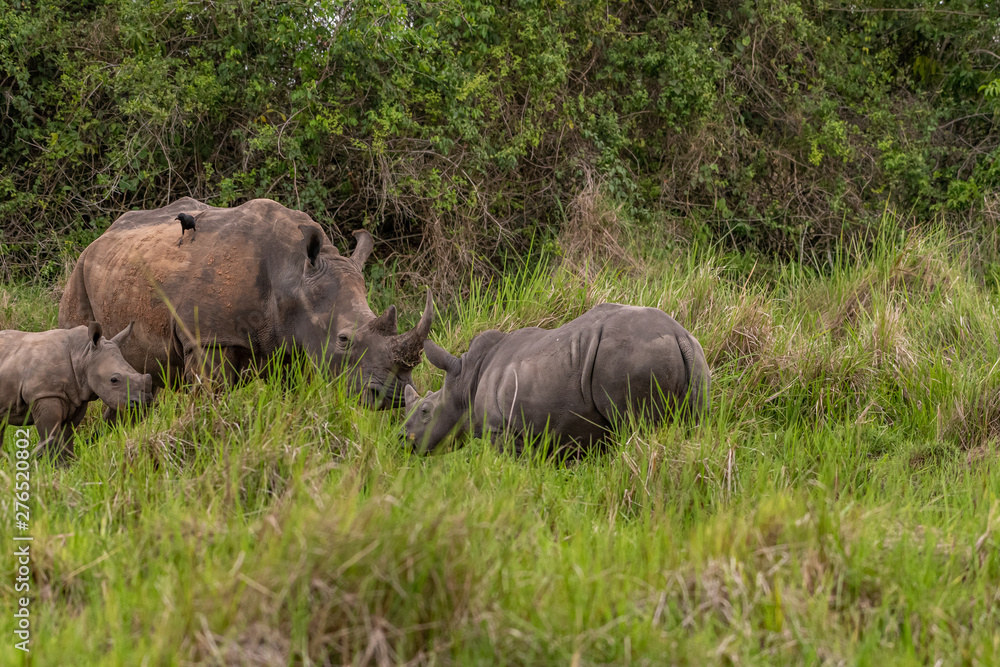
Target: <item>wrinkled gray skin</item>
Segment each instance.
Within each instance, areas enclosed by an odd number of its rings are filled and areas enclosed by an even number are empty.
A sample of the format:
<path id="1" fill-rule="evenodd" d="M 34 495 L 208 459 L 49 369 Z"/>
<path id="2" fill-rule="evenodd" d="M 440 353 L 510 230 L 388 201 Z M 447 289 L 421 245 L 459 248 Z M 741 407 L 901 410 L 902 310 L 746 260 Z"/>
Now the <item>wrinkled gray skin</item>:
<path id="1" fill-rule="evenodd" d="M 657 424 L 671 414 L 688 415 L 696 420 L 709 408 L 710 374 L 701 345 L 678 322 L 658 309 L 604 303 L 557 329 L 526 328 L 506 334 L 492 329 L 476 336 L 460 360 L 429 340 L 425 344 L 425 354 L 429 362 L 447 372 L 443 388 L 422 398 L 409 386 L 405 391 L 408 418 L 405 424 L 406 439 L 420 451 L 430 451 L 450 435 L 457 436 L 471 427 L 477 438 L 487 431 L 493 438 L 504 431 L 513 436 L 514 448 L 520 452 L 526 439 L 548 432 L 554 444 L 580 451 L 603 441 L 626 414 L 641 415 Z"/>
<path id="2" fill-rule="evenodd" d="M 88 403 L 99 398 L 107 404 L 120 409 L 132 404 L 140 406 L 148 404 L 152 398 L 152 378 L 149 374 L 141 375 L 122 358 L 120 347 L 129 337 L 132 331 L 131 324 L 110 340 L 103 338 L 101 325 L 93 321 L 87 326 L 34 333 L 11 330 L 0 331 L 0 443 L 5 425 L 34 425 L 38 428 L 40 445 L 60 458 L 73 453 L 73 432 L 85 416 Z"/>
<path id="3" fill-rule="evenodd" d="M 261 198 L 230 209 L 213 207 L 185 197 L 161 209 L 127 212 L 81 254 L 60 303 L 59 324 L 65 329 L 94 319 L 110 330 L 135 320 L 135 333 L 122 350 L 125 359 L 137 369 L 153 373 L 156 385 L 199 382 L 207 374 L 232 383 L 246 369 L 260 368 L 280 350 L 303 351 L 318 361 L 324 358 L 335 373 L 348 372 L 352 386 L 370 407 L 402 406 L 403 387 L 412 383 L 411 370 L 417 364 L 434 315 L 429 293 L 423 318 L 414 330 L 398 335 L 394 305 L 378 317 L 369 309 L 362 268 L 373 247 L 372 237 L 363 230 L 356 231 L 357 246 L 350 258 L 342 255 L 309 215 Z M 177 245 L 180 212 L 197 216 L 197 235 Z"/>

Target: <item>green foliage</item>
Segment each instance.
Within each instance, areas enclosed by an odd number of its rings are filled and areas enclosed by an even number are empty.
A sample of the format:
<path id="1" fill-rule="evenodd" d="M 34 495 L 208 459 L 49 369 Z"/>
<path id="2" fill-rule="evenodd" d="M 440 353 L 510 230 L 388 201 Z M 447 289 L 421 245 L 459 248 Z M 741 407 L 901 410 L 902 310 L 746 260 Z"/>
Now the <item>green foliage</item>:
<path id="1" fill-rule="evenodd" d="M 535 233 L 576 224 L 562 212 L 594 182 L 629 218 L 650 225 L 666 218 L 686 220 L 695 231 L 737 246 L 806 257 L 821 256 L 834 240 L 864 227 L 891 200 L 923 217 L 934 213 L 959 222 L 982 212 L 999 185 L 994 5 L 983 0 L 955 0 L 945 10 L 929 0 L 885 1 L 849 8 L 815 0 L 688 0 L 673 3 L 525 0 L 503 3 L 480 0 L 326 0 L 278 3 L 243 0 L 194 5 L 178 0 L 0 1 L 0 213 L 6 222 L 0 234 L 3 275 L 37 274 L 63 257 L 66 240 L 77 251 L 126 209 L 160 206 L 184 194 L 225 206 L 265 195 L 306 211 L 340 235 L 366 221 L 395 248 L 427 251 L 409 268 L 454 267 L 436 279 L 460 283 L 468 273 L 494 270 L 506 252 L 522 250 Z"/>

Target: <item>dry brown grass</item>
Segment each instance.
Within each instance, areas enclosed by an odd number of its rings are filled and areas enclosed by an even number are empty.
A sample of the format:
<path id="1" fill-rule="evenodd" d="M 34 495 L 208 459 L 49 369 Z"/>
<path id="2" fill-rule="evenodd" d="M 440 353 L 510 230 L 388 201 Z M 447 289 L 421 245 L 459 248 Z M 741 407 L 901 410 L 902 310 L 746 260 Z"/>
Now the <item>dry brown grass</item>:
<path id="1" fill-rule="evenodd" d="M 913 367 L 916 361 L 916 355 L 907 324 L 904 308 L 897 303 L 890 303 L 874 309 L 859 327 L 857 342 L 859 353 L 869 358 L 869 363 L 873 371 L 884 369 L 896 375 Z"/>
<path id="2" fill-rule="evenodd" d="M 935 294 L 944 299 L 959 279 L 959 275 L 942 252 L 941 247 L 931 247 L 923 237 L 916 237 L 895 252 L 887 272 L 875 265 L 859 275 L 840 300 L 839 306 L 826 317 L 825 326 L 836 336 L 842 335 L 846 327 L 855 327 L 864 312 L 872 310 L 878 297 L 896 302 L 905 308 L 911 299 L 925 300 Z"/>
<path id="3" fill-rule="evenodd" d="M 774 336 L 772 316 L 762 295 L 748 295 L 737 303 L 728 307 L 724 316 L 727 321 L 721 328 L 725 333 L 708 359 L 710 366 L 715 367 L 722 364 L 732 364 L 737 369 L 743 369 L 759 363 L 773 341 Z"/>
<path id="4" fill-rule="evenodd" d="M 666 312 L 671 314 L 690 331 L 695 332 L 701 327 L 712 327 L 708 334 L 714 333 L 714 322 L 728 306 L 728 296 L 721 288 L 721 267 L 711 259 L 699 263 L 683 285 L 671 286 L 656 305 Z M 700 339 L 708 352 L 708 338 Z"/>
<path id="5" fill-rule="evenodd" d="M 955 400 L 951 415 L 944 427 L 944 434 L 966 451 L 971 452 L 988 446 L 989 442 L 1000 440 L 1000 387 L 989 387 Z"/>
<path id="6" fill-rule="evenodd" d="M 204 654 L 210 655 L 217 661 L 226 665 L 237 665 L 249 667 L 267 667 L 273 665 L 288 664 L 291 653 L 291 643 L 290 638 L 271 625 L 260 622 L 250 624 L 240 635 L 233 639 L 228 639 L 220 635 L 213 634 L 206 622 L 194 633 Z"/>
<path id="7" fill-rule="evenodd" d="M 13 321 L 13 295 L 9 289 L 4 288 L 0 288 L 0 330 L 10 329 L 14 328 Z"/>
<path id="8" fill-rule="evenodd" d="M 624 248 L 623 241 L 626 232 L 622 214 L 622 205 L 614 203 L 604 192 L 600 183 L 592 173 L 587 171 L 585 184 L 569 205 L 568 219 L 559 233 L 558 240 L 564 266 L 588 276 L 595 275 L 605 268 L 628 271 L 637 268 L 639 262 Z"/>

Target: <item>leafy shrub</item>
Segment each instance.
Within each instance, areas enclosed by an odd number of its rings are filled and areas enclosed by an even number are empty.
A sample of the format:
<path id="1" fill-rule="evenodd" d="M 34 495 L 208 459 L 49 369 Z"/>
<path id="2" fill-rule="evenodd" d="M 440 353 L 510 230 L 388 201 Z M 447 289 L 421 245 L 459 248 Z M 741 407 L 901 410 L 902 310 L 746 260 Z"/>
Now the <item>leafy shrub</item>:
<path id="1" fill-rule="evenodd" d="M 624 219 L 651 226 L 674 218 L 727 244 L 810 259 L 878 215 L 888 201 L 915 213 L 962 221 L 983 211 L 999 180 L 994 7 L 984 0 L 955 0 L 946 11 L 928 0 L 878 0 L 863 7 L 836 6 L 817 0 L 684 0 L 676 3 L 447 0 L 440 2 L 376 0 L 273 3 L 249 0 L 194 5 L 178 0 L 0 1 L 0 88 L 4 119 L 0 127 L 0 247 L 3 275 L 58 275 L 56 268 L 127 209 L 159 206 L 185 194 L 223 206 L 265 196 L 310 213 L 346 245 L 345 232 L 364 224 L 411 261 L 409 268 L 447 282 L 493 269 L 512 251 L 523 251 L 539 232 L 551 239 L 567 222 L 566 207 L 595 183 Z"/>

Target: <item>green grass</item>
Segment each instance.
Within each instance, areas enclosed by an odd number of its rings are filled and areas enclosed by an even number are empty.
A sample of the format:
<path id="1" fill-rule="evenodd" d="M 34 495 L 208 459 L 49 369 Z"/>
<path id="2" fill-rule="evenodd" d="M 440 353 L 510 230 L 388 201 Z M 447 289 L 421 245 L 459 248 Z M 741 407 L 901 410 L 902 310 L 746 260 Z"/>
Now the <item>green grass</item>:
<path id="1" fill-rule="evenodd" d="M 996 463 L 1000 430 L 1000 346 L 995 315 L 998 299 L 976 276 L 968 247 L 934 230 L 904 238 L 885 237 L 850 261 L 836 257 L 825 275 L 696 248 L 647 258 L 632 272 L 591 271 L 589 277 L 541 263 L 492 285 L 473 284 L 438 317 L 432 337 L 457 354 L 483 329 L 559 325 L 604 300 L 656 306 L 672 314 L 701 341 L 713 370 L 712 415 L 697 429 L 676 426 L 622 433 L 615 448 L 570 466 L 502 454 L 478 439 L 456 451 L 428 457 L 411 456 L 400 447 L 401 414 L 359 409 L 341 385 L 308 368 L 296 369 L 290 382 L 256 380 L 222 395 L 166 392 L 145 422 L 129 427 L 104 428 L 94 406 L 77 444 L 78 461 L 60 468 L 38 461 L 32 471 L 33 664 L 397 664 L 710 664 L 714 663 L 991 664 L 1000 650 L 1000 481 Z M 42 328 L 53 323 L 57 305 L 49 291 L 6 287 L 0 305 L 5 327 Z M 11 460 L 0 471 L 2 536 L 13 526 Z M 3 608 L 14 609 L 12 541 L 4 537 Z M 0 621 L 0 664 L 16 664 L 10 613 Z M 421 390 L 441 386 L 441 373 L 423 363 L 414 376 Z M 415 319 L 422 297 L 415 295 L 404 310 Z"/>

